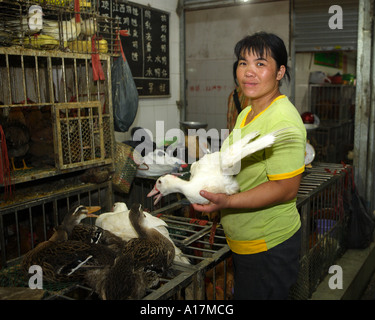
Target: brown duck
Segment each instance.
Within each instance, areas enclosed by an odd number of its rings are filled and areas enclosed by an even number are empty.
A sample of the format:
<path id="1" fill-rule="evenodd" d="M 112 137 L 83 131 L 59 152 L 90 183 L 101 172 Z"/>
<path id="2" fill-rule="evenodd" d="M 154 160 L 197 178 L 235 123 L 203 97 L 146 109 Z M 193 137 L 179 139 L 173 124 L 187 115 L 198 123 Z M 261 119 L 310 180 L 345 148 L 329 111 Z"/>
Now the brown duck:
<path id="1" fill-rule="evenodd" d="M 74 240 L 90 244 L 100 244 L 106 246 L 117 254 L 122 253 L 126 244 L 124 240 L 107 230 L 105 230 L 95 225 L 90 225 L 81 223 L 75 226 L 72 231 L 69 237 L 70 240 Z"/>
<path id="2" fill-rule="evenodd" d="M 118 300 L 129 299 L 141 299 L 145 294 L 147 289 L 156 285 L 159 280 L 159 274 L 165 273 L 171 266 L 173 262 L 175 251 L 173 244 L 159 232 L 151 228 L 146 228 L 143 223 L 144 215 L 142 208 L 139 204 L 133 204 L 130 211 L 129 216 L 130 221 L 140 238 L 134 238 L 128 241 L 122 255 L 117 257 L 113 266 L 87 272 L 86 278 L 92 287 L 101 298 L 110 300 L 114 299 Z"/>
<path id="3" fill-rule="evenodd" d="M 29 267 L 33 265 L 38 265 L 42 267 L 43 275 L 43 279 L 50 282 L 54 282 L 77 281 L 82 279 L 85 272 L 90 268 L 102 267 L 113 264 L 116 256 L 114 251 L 102 244 L 86 243 L 75 240 L 68 240 L 74 228 L 82 219 L 91 215 L 93 210 L 97 210 L 101 207 L 93 207 L 77 206 L 68 213 L 49 240 L 41 243 L 25 255 L 22 262 L 22 268 L 28 274 Z"/>
<path id="4" fill-rule="evenodd" d="M 173 243 L 155 229 L 145 227 L 144 223 L 145 216 L 142 208 L 140 204 L 133 204 L 129 213 L 129 218 L 131 223 L 138 234 L 138 238 L 134 238 L 128 241 L 123 252 L 125 256 L 127 256 L 133 261 L 136 266 L 141 266 L 162 273 L 168 270 L 171 265 L 172 265 L 175 254 Z"/>
<path id="5" fill-rule="evenodd" d="M 159 283 L 159 276 L 156 272 L 140 267 L 136 267 L 132 260 L 123 255 L 115 259 L 114 266 L 107 266 L 102 269 L 99 268 L 87 271 L 85 278 L 87 283 L 98 295 L 102 300 L 137 300 L 141 299 L 145 296 L 147 289 L 154 287 Z"/>

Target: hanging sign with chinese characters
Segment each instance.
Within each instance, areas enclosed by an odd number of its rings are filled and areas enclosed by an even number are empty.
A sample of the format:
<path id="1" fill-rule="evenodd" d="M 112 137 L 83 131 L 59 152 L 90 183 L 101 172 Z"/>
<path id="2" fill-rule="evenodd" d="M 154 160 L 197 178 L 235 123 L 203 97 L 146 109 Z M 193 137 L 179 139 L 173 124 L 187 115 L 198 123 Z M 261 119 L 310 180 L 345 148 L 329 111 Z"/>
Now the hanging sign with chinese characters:
<path id="1" fill-rule="evenodd" d="M 100 6 L 99 10 L 101 15 L 107 16 L 118 19 L 120 30 L 128 30 L 129 36 L 121 38 L 124 53 L 132 73 L 140 97 L 161 97 L 170 96 L 169 44 L 169 13 L 160 10 L 126 1 L 126 2 L 111 0 L 100 0 Z"/>

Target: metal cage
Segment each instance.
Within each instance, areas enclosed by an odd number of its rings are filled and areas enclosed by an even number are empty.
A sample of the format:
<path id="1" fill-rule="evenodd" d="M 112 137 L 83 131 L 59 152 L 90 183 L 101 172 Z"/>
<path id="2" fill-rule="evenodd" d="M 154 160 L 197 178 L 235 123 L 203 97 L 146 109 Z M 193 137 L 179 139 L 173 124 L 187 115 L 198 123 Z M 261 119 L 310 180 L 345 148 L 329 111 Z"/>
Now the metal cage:
<path id="1" fill-rule="evenodd" d="M 351 186 L 351 182 L 350 178 L 352 167 L 328 163 L 314 163 L 312 168 L 306 170 L 305 176 L 302 179 L 297 198 L 297 207 L 301 215 L 302 229 L 302 240 L 300 258 L 300 272 L 296 283 L 293 287 L 290 294 L 290 298 L 298 300 L 309 298 L 327 273 L 329 268 L 346 250 L 346 237 L 348 232 L 349 214 L 345 209 L 346 201 L 350 201 L 347 196 Z"/>
<path id="2" fill-rule="evenodd" d="M 119 51 L 116 45 L 116 38 L 118 27 L 118 20 L 110 17 L 109 15 L 101 12 L 98 1 L 92 0 L 79 1 L 79 8 L 75 6 L 76 0 L 38 0 L 34 1 L 24 0 L 13 1 L 7 0 L 0 1 L 0 44 L 3 46 L 14 46 L 39 50 L 52 50 L 79 53 L 105 53 L 112 54 Z"/>
<path id="3" fill-rule="evenodd" d="M 308 130 L 307 137 L 309 141 L 315 150 L 315 160 L 319 162 L 336 163 L 344 162 L 348 161 L 348 152 L 353 150 L 354 142 L 354 125 L 353 121 L 346 121 L 348 122 L 343 122 L 320 127 L 312 130 Z"/>
<path id="4" fill-rule="evenodd" d="M 321 84 L 323 85 L 309 84 L 309 110 L 320 118 L 320 123 L 319 128 L 308 130 L 308 137 L 317 154 L 315 160 L 319 162 L 338 163 L 342 161 L 347 162 L 348 160 L 347 153 L 353 149 L 354 139 L 354 126 L 353 122 L 355 111 L 355 86 L 351 85 Z"/>
<path id="5" fill-rule="evenodd" d="M 317 114 L 321 122 L 331 124 L 337 124 L 341 122 L 346 122 L 354 118 L 355 106 L 355 86 L 351 85 L 339 85 L 331 84 L 321 85 L 309 84 L 309 110 L 315 114 Z"/>
<path id="6" fill-rule="evenodd" d="M 352 168 L 328 163 L 317 163 L 311 168 L 307 169 L 303 177 L 297 198 L 297 207 L 301 216 L 302 228 L 302 238 L 300 258 L 300 270 L 297 281 L 290 291 L 290 299 L 301 300 L 309 298 L 327 273 L 329 268 L 346 251 L 346 239 L 349 217 L 344 207 L 347 193 L 350 188 L 350 176 Z M 158 287 L 148 291 L 143 300 L 172 299 L 226 300 L 232 298 L 233 291 L 233 274 L 231 262 L 231 252 L 226 242 L 224 232 L 220 225 L 206 219 L 202 217 L 198 219 L 189 217 L 190 206 L 186 199 L 172 201 L 160 208 L 154 208 L 152 214 L 166 221 L 170 235 L 176 245 L 190 261 L 190 264 L 174 263 L 168 276 L 162 278 Z M 80 283 L 62 285 L 57 288 L 47 288 L 44 299 L 95 299 L 92 289 Z M 2 249 L 6 246 L 10 231 L 4 227 L 5 214 L 18 215 L 19 206 L 5 211 L 1 211 L 1 227 L 6 231 L 1 239 Z M 56 193 L 47 201 L 51 207 L 59 198 L 66 203 L 66 193 Z M 36 204 L 44 208 L 47 200 L 41 198 Z M 94 201 L 104 207 L 103 202 L 108 204 L 109 199 Z M 81 191 L 73 191 L 76 195 L 86 189 L 82 186 Z M 22 255 L 21 248 L 15 254 Z M 26 210 L 26 217 L 32 215 Z M 89 204 L 93 202 L 92 195 L 90 199 Z M 3 259 L 9 257 L 2 254 Z M 17 247 L 21 247 L 20 240 Z M 58 223 L 58 218 L 53 221 Z"/>
<path id="7" fill-rule="evenodd" d="M 184 257 L 189 258 L 190 264 L 186 264 L 175 262 L 166 276 L 160 279 L 158 286 L 149 290 L 143 299 L 146 300 L 181 300 L 228 299 L 232 298 L 233 281 L 230 268 L 230 251 L 226 243 L 224 233 L 221 227 L 213 228 L 214 224 L 207 220 L 188 218 L 178 215 L 180 211 L 188 208 L 188 202 L 183 199 L 152 212 L 152 214 L 157 216 L 166 221 L 170 235 L 177 247 L 179 247 L 183 253 Z M 87 287 L 83 284 L 73 284 L 62 288 L 60 291 L 50 291 L 45 297 L 45 299 L 52 300 L 60 300 L 71 299 L 78 296 L 78 299 L 95 299 L 92 289 Z M 220 283 L 221 287 L 219 291 L 217 283 Z"/>
<path id="8" fill-rule="evenodd" d="M 114 144 L 113 123 L 110 90 L 110 57 L 104 55 L 100 57 L 105 74 L 105 81 L 93 81 L 91 59 L 89 55 L 66 53 L 61 53 L 57 57 L 45 52 L 26 49 L 6 48 L 0 48 L 0 102 L 0 112 L 5 121 L 15 121 L 25 124 L 30 132 L 29 149 L 24 155 L 29 162 L 28 166 L 33 169 L 12 172 L 12 183 L 18 183 L 37 178 L 54 175 L 71 170 L 76 170 L 96 165 L 113 164 Z M 3 122 L 5 134 L 7 130 Z"/>
<path id="9" fill-rule="evenodd" d="M 6 202 L 2 202 L 0 206 L 0 266 L 3 268 L 19 262 L 19 258 L 28 251 L 35 247 L 39 243 L 46 240 L 50 237 L 54 227 L 61 223 L 62 219 L 71 207 L 78 204 L 91 205 L 99 205 L 105 210 L 110 210 L 112 203 L 112 186 L 110 182 L 106 182 L 98 185 L 94 184 L 83 184 L 75 177 L 65 177 L 65 179 L 53 180 L 46 182 L 40 182 L 37 187 L 26 184 L 18 187 L 17 194 L 13 199 Z"/>

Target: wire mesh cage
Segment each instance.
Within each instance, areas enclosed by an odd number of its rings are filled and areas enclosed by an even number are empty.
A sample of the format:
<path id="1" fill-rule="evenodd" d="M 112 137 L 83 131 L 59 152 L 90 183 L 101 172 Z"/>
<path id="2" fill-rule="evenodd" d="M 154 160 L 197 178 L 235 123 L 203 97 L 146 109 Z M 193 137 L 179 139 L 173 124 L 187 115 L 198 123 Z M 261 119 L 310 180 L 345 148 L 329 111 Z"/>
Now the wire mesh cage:
<path id="1" fill-rule="evenodd" d="M 317 85 L 309 84 L 309 110 L 318 116 L 321 122 L 331 124 L 336 124 L 354 119 L 355 99 L 355 86 L 351 85 L 335 85 L 331 84 L 321 85 Z"/>
<path id="2" fill-rule="evenodd" d="M 290 294 L 291 299 L 301 300 L 308 299 L 328 272 L 329 267 L 346 251 L 346 238 L 348 230 L 349 215 L 344 208 L 347 192 L 350 188 L 350 180 L 349 178 L 352 167 L 336 164 L 326 163 L 318 163 L 308 170 L 302 180 L 297 199 L 297 207 L 300 211 L 302 224 L 302 244 L 300 258 L 300 272 L 296 283 L 293 287 Z"/>
<path id="3" fill-rule="evenodd" d="M 0 268 L 7 267 L 19 262 L 19 258 L 38 244 L 48 239 L 53 232 L 53 228 L 60 224 L 63 218 L 70 208 L 77 204 L 92 205 L 99 205 L 105 210 L 109 210 L 112 203 L 112 190 L 111 185 L 108 181 L 100 184 L 81 184 L 77 177 L 64 177 L 66 179 L 52 180 L 32 186 L 28 183 L 18 187 L 18 192 L 15 198 L 0 203 Z"/>
<path id="4" fill-rule="evenodd" d="M 339 123 L 325 126 L 320 126 L 319 128 L 308 130 L 307 137 L 315 150 L 315 160 L 319 162 L 336 163 L 341 163 L 341 161 L 348 162 L 348 152 L 353 150 L 354 138 L 354 125 L 353 120 Z"/>
<path id="5" fill-rule="evenodd" d="M 35 26 L 30 29 L 28 26 L 28 21 L 27 16 L 23 18 L 23 11 L 22 4 L 18 2 L 12 1 L 1 1 L 0 4 L 1 19 L 0 26 L 0 42 L 2 46 L 8 46 L 12 45 L 15 39 L 21 39 L 25 37 L 27 33 L 32 34 L 36 32 L 40 31 L 40 25 L 36 22 Z M 40 12 L 37 13 L 40 15 Z"/>
<path id="6" fill-rule="evenodd" d="M 230 253 L 221 228 L 212 222 L 205 220 L 172 215 L 178 213 L 181 209 L 186 208 L 186 201 L 174 203 L 152 213 L 167 222 L 169 232 L 173 240 L 182 252 L 180 258 L 185 261 L 176 260 L 168 273 L 161 278 L 157 286 L 148 290 L 143 299 L 149 300 L 166 299 L 231 299 L 233 281 L 228 260 Z M 39 199 L 32 205 L 26 208 L 19 205 L 15 207 L 10 207 L 0 210 L 1 226 L 4 231 L 1 240 L 3 267 L 7 267 L 0 272 L 0 282 L 2 287 L 28 287 L 28 277 L 22 273 L 18 262 L 20 257 L 39 242 L 48 238 L 53 227 L 61 221 L 67 209 L 77 203 L 98 204 L 105 208 L 108 203 L 107 189 L 81 187 L 73 191 L 68 195 L 57 192 L 47 199 Z M 43 299 L 99 299 L 92 289 L 84 283 L 50 283 L 45 282 Z M 19 249 L 11 252 L 10 241 L 11 236 L 16 238 L 14 245 Z M 10 226 L 15 226 L 15 231 L 9 235 Z M 220 283 L 220 289 L 218 290 L 216 283 Z M 25 230 L 21 229 L 18 225 L 22 225 Z M 93 223 L 87 220 L 83 223 Z M 24 242 L 25 237 L 30 240 Z"/>
<path id="7" fill-rule="evenodd" d="M 17 137 L 16 142 L 25 146 L 24 154 L 14 154 L 19 159 L 24 158 L 29 171 L 22 170 L 12 171 L 14 182 L 23 182 L 28 175 L 38 176 L 45 170 L 47 175 L 53 170 L 65 170 L 97 164 L 99 165 L 112 163 L 114 143 L 113 126 L 110 91 L 110 57 L 100 59 L 106 76 L 104 81 L 94 81 L 90 58 L 78 54 L 66 53 L 56 56 L 52 56 L 46 53 L 24 49 L 0 48 L 0 108 L 1 122 L 6 136 L 8 153 L 11 158 L 16 149 L 11 140 Z M 17 122 L 18 131 L 26 135 L 24 139 L 13 130 Z"/>
<path id="8" fill-rule="evenodd" d="M 110 158 L 112 154 L 111 149 L 110 141 L 104 141 L 103 128 L 103 121 L 102 110 L 100 102 L 96 102 L 60 104 L 56 106 L 56 133 L 58 137 L 58 143 L 59 157 L 58 161 L 60 169 L 68 168 L 72 166 L 75 166 Z"/>

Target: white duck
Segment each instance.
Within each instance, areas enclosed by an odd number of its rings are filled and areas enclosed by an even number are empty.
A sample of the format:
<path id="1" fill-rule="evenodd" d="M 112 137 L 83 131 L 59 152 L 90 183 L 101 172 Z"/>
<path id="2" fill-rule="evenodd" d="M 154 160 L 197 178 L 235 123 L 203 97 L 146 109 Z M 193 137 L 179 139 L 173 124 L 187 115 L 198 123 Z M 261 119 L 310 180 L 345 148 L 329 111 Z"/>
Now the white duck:
<path id="1" fill-rule="evenodd" d="M 32 5 L 29 9 L 27 15 L 26 15 L 14 20 L 6 20 L 2 21 L 0 28 L 0 34 L 6 34 L 20 38 L 22 38 L 26 35 L 32 35 L 36 33 L 40 32 L 43 26 L 43 11 L 41 6 L 37 5 Z"/>
<path id="2" fill-rule="evenodd" d="M 93 18 L 88 18 L 90 19 L 83 20 L 81 23 L 81 35 L 84 35 L 90 37 L 94 35 L 97 31 L 97 24 L 95 19 Z"/>
<path id="3" fill-rule="evenodd" d="M 181 179 L 175 175 L 168 174 L 160 177 L 156 182 L 154 188 L 149 192 L 148 197 L 155 196 L 155 205 L 162 197 L 171 193 L 182 193 L 191 203 L 206 204 L 210 202 L 199 194 L 200 190 L 206 190 L 210 192 L 217 193 L 236 194 L 239 190 L 239 186 L 234 176 L 239 172 L 239 167 L 241 159 L 255 152 L 271 146 L 275 141 L 278 134 L 282 129 L 263 136 L 253 141 L 252 140 L 260 134 L 256 132 L 251 133 L 234 143 L 225 150 L 206 154 L 202 158 L 191 165 L 190 173 L 191 175 L 189 181 Z"/>
<path id="4" fill-rule="evenodd" d="M 81 21 L 77 22 L 76 17 L 74 17 L 67 21 L 62 21 L 62 22 L 51 20 L 43 19 L 43 28 L 41 32 L 42 33 L 50 36 L 57 40 L 63 40 L 64 42 L 77 39 L 81 32 Z"/>
<path id="5" fill-rule="evenodd" d="M 129 211 L 130 211 L 124 202 L 116 202 L 113 207 L 113 211 L 105 213 L 99 215 L 95 222 L 96 226 L 101 227 L 102 229 L 110 231 L 114 234 L 126 241 L 128 241 L 133 238 L 137 238 L 138 234 L 132 225 L 129 218 Z M 143 223 L 146 228 L 153 228 L 159 232 L 172 242 L 175 248 L 175 257 L 173 261 L 188 264 L 190 264 L 189 260 L 185 257 L 184 257 L 182 252 L 174 243 L 170 237 L 167 227 L 167 223 L 163 220 L 154 216 L 150 213 L 144 212 L 145 218 Z"/>

